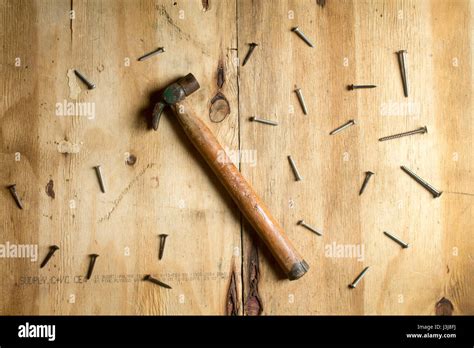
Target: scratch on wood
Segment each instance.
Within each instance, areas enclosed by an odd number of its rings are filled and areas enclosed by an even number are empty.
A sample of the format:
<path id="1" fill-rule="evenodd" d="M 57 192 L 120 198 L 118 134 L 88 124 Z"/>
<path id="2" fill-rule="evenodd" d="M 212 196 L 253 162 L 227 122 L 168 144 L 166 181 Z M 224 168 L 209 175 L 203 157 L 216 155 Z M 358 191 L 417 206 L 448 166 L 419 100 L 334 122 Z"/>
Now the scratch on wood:
<path id="1" fill-rule="evenodd" d="M 73 15 L 74 11 L 73 7 L 73 0 L 70 0 L 70 14 L 69 12 L 70 20 L 70 37 L 71 43 L 73 40 Z"/>
<path id="2" fill-rule="evenodd" d="M 201 1 L 202 3 L 203 11 L 205 12 L 209 10 L 210 8 L 210 0 L 203 0 Z"/>
<path id="3" fill-rule="evenodd" d="M 438 301 L 435 306 L 436 315 L 441 316 L 451 316 L 453 313 L 454 307 L 450 300 L 449 300 L 444 297 Z"/>
<path id="4" fill-rule="evenodd" d="M 263 305 L 258 290 L 258 284 L 260 276 L 259 267 L 259 263 L 257 247 L 253 244 L 250 254 L 249 263 L 249 291 L 244 306 L 245 314 L 251 316 L 256 316 L 261 315 L 263 309 Z"/>
<path id="5" fill-rule="evenodd" d="M 326 0 L 318 0 L 316 1 L 319 6 L 323 8 L 324 8 L 324 7 L 326 4 Z"/>
<path id="6" fill-rule="evenodd" d="M 220 60 L 218 65 L 217 72 L 217 85 L 219 89 L 222 88 L 225 82 L 225 78 L 224 65 L 222 60 Z"/>
<path id="7" fill-rule="evenodd" d="M 98 220 L 99 224 L 100 223 L 111 218 L 110 217 L 116 209 L 123 199 L 137 182 L 146 172 L 147 170 L 151 168 L 155 165 L 154 163 L 150 163 L 138 173 L 122 191 L 119 195 L 118 198 L 113 201 L 113 206 L 109 212 Z"/>
<path id="8" fill-rule="evenodd" d="M 198 42 L 190 35 L 182 31 L 182 30 L 173 20 L 167 11 L 164 5 L 162 5 L 157 7 L 158 10 L 161 16 L 163 16 L 168 23 L 172 26 L 179 35 L 180 37 L 185 39 L 187 41 L 191 42 L 195 45 L 200 48 L 202 54 L 209 56 L 211 55 L 203 48 L 203 45 Z"/>
<path id="9" fill-rule="evenodd" d="M 81 88 L 78 83 L 77 80 L 76 76 L 74 72 L 74 69 L 68 69 L 67 76 L 68 80 L 69 92 L 69 98 L 72 99 L 77 99 L 81 91 Z"/>
<path id="10" fill-rule="evenodd" d="M 230 109 L 230 105 L 226 97 L 219 91 L 212 99 L 210 103 L 209 116 L 211 121 L 215 123 L 221 122 L 229 115 L 231 111 Z"/>
<path id="11" fill-rule="evenodd" d="M 230 316 L 237 316 L 239 310 L 237 294 L 237 286 L 235 278 L 235 271 L 232 271 L 230 279 L 229 290 L 228 288 L 227 299 L 226 314 Z"/>
<path id="12" fill-rule="evenodd" d="M 53 199 L 55 198 L 54 183 L 52 179 L 50 179 L 45 188 L 46 194 Z"/>

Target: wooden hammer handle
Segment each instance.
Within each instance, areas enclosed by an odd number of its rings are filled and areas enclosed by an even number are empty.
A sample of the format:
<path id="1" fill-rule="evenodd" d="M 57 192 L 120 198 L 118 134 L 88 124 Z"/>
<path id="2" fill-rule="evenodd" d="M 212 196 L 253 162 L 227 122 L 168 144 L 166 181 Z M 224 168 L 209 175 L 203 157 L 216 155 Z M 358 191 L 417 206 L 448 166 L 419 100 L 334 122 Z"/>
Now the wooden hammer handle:
<path id="1" fill-rule="evenodd" d="M 263 240 L 290 280 L 298 279 L 305 274 L 309 267 L 293 246 L 280 226 L 270 213 L 268 209 L 229 158 L 211 131 L 200 118 L 195 115 L 187 101 L 182 101 L 171 106 L 175 114 L 188 137 L 207 162 L 229 193 L 243 214 Z"/>

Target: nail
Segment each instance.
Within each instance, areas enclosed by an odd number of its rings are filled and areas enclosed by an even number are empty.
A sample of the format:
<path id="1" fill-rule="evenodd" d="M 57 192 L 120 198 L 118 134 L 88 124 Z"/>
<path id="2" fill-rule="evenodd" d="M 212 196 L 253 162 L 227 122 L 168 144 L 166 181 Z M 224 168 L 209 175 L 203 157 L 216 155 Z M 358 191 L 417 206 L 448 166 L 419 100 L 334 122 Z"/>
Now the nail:
<path id="1" fill-rule="evenodd" d="M 90 262 L 88 270 L 86 277 L 86 279 L 90 279 L 92 275 L 93 270 L 95 265 L 96 260 L 99 255 L 97 254 L 92 254 L 90 255 L 89 255 L 91 259 L 90 258 Z"/>
<path id="2" fill-rule="evenodd" d="M 404 242 L 400 239 L 397 237 L 393 235 L 388 232 L 384 231 L 383 233 L 388 237 L 397 243 L 404 248 L 408 248 L 409 246 L 410 245 Z"/>
<path id="3" fill-rule="evenodd" d="M 102 174 L 101 167 L 102 166 L 98 165 L 93 168 L 95 168 L 99 183 L 101 191 L 104 193 L 105 193 L 105 187 Z"/>
<path id="4" fill-rule="evenodd" d="M 246 66 L 245 65 L 248 61 L 254 50 L 257 45 L 258 47 L 258 44 L 254 43 L 250 43 L 249 45 L 249 49 L 246 55 L 242 64 L 242 66 Z"/>
<path id="5" fill-rule="evenodd" d="M 304 114 L 307 115 L 307 107 L 302 93 L 300 88 L 296 88 L 295 91 L 296 93 L 301 106 Z"/>
<path id="6" fill-rule="evenodd" d="M 59 248 L 57 245 L 54 245 L 50 246 L 50 249 L 44 260 L 42 262 L 40 266 L 40 268 L 43 268 L 49 261 L 53 255 Z"/>
<path id="7" fill-rule="evenodd" d="M 150 275 L 145 275 L 144 280 L 147 281 L 151 282 L 155 284 L 168 289 L 172 289 L 171 286 L 168 285 L 155 278 L 154 278 Z"/>
<path id="8" fill-rule="evenodd" d="M 367 271 L 368 271 L 369 267 L 370 266 L 368 266 L 364 268 L 364 269 L 356 278 L 349 286 L 351 288 L 356 288 L 356 287 L 359 282 L 364 276 Z"/>
<path id="9" fill-rule="evenodd" d="M 392 135 L 380 138 L 379 141 L 385 141 L 394 139 L 406 136 L 408 136 L 416 134 L 422 134 L 427 133 L 427 127 L 425 126 L 414 130 L 402 133 Z"/>
<path id="10" fill-rule="evenodd" d="M 312 47 L 314 47 L 314 46 L 310 40 L 307 37 L 299 28 L 300 27 L 295 27 L 290 30 L 294 32 L 309 46 Z"/>
<path id="11" fill-rule="evenodd" d="M 359 192 L 359 196 L 360 195 L 364 192 L 367 185 L 372 175 L 374 175 L 374 173 L 370 171 L 367 171 L 366 174 L 364 181 L 361 188 Z"/>
<path id="12" fill-rule="evenodd" d="M 318 231 L 318 230 L 311 226 L 305 223 L 304 220 L 301 220 L 297 222 L 297 224 L 302 226 L 314 233 L 320 236 L 322 236 L 322 233 Z"/>
<path id="13" fill-rule="evenodd" d="M 13 184 L 7 187 L 9 190 L 12 196 L 15 201 L 16 204 L 19 209 L 23 209 L 23 206 L 21 201 L 16 190 L 16 184 Z"/>
<path id="14" fill-rule="evenodd" d="M 78 70 L 74 70 L 75 75 L 84 83 L 87 85 L 88 89 L 93 89 L 97 86 L 95 84 L 91 82 L 81 73 Z"/>
<path id="15" fill-rule="evenodd" d="M 168 235 L 166 234 L 160 234 L 159 236 L 160 240 L 159 251 L 159 260 L 161 260 L 163 256 L 166 240 L 166 239 Z"/>
<path id="16" fill-rule="evenodd" d="M 340 126 L 329 133 L 331 135 L 332 135 L 336 134 L 345 129 L 351 126 L 356 124 L 356 122 L 355 120 L 351 120 L 346 123 Z"/>
<path id="17" fill-rule="evenodd" d="M 256 117 L 253 116 L 249 118 L 250 121 L 257 122 L 264 124 L 275 126 L 279 125 L 278 124 L 278 122 L 265 119 L 263 119 Z"/>
<path id="18" fill-rule="evenodd" d="M 295 163 L 290 155 L 288 157 L 289 162 L 295 176 L 295 180 L 297 181 L 301 181 L 302 179 L 302 178 L 295 164 Z"/>
<path id="19" fill-rule="evenodd" d="M 401 166 L 401 169 L 416 181 L 433 195 L 433 198 L 437 198 L 441 196 L 442 192 L 437 190 L 431 185 L 421 178 L 416 174 L 405 166 Z"/>
<path id="20" fill-rule="evenodd" d="M 155 50 L 144 55 L 139 58 L 138 57 L 138 61 L 143 61 L 153 56 L 158 54 L 166 52 L 164 47 L 160 47 Z"/>
<path id="21" fill-rule="evenodd" d="M 401 74 L 403 84 L 404 96 L 408 98 L 408 87 L 407 82 L 406 63 L 406 57 L 407 51 L 405 50 L 401 50 L 397 52 L 399 63 Z"/>
<path id="22" fill-rule="evenodd" d="M 355 85 L 351 84 L 353 85 L 348 85 L 348 90 L 361 89 L 368 89 L 375 88 L 378 86 L 374 85 Z"/>

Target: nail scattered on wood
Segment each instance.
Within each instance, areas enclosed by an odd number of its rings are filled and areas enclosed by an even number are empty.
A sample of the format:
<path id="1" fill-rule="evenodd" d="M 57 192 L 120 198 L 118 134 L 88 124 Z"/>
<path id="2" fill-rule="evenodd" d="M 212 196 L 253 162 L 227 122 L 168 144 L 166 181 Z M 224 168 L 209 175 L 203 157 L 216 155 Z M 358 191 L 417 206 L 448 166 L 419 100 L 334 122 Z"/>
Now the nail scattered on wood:
<path id="1" fill-rule="evenodd" d="M 54 254 L 59 248 L 57 245 L 54 245 L 50 246 L 50 249 L 44 260 L 42 262 L 40 266 L 40 268 L 43 268 L 49 261 Z"/>
<path id="2" fill-rule="evenodd" d="M 81 73 L 77 70 L 75 68 L 74 72 L 77 77 L 89 88 L 87 89 L 92 89 L 96 88 L 96 85 L 94 83 L 90 82 L 88 78 L 87 78 Z"/>
<path id="3" fill-rule="evenodd" d="M 356 122 L 355 120 L 351 120 L 346 123 L 338 127 L 329 133 L 330 135 L 334 135 L 338 133 L 347 128 L 356 124 Z"/>
<path id="4" fill-rule="evenodd" d="M 145 275 L 144 280 L 160 286 L 164 288 L 171 289 L 173 288 L 167 284 L 166 284 L 155 278 L 150 275 Z"/>
<path id="5" fill-rule="evenodd" d="M 137 59 L 139 60 L 137 61 L 143 61 L 155 55 L 160 54 L 165 52 L 165 48 L 164 47 L 160 47 L 155 50 L 145 54 Z"/>
<path id="6" fill-rule="evenodd" d="M 250 43 L 249 45 L 249 49 L 243 61 L 242 66 L 245 66 L 248 61 L 250 58 L 256 46 L 257 48 L 258 44 L 254 43 Z"/>
<path id="7" fill-rule="evenodd" d="M 23 209 L 23 205 L 20 199 L 16 190 L 16 184 L 13 184 L 7 187 L 9 190 L 16 204 L 19 209 Z"/>
<path id="8" fill-rule="evenodd" d="M 301 181 L 302 179 L 302 177 L 299 172 L 294 161 L 290 155 L 289 154 L 288 158 L 290 165 L 295 176 L 295 180 L 297 181 Z"/>

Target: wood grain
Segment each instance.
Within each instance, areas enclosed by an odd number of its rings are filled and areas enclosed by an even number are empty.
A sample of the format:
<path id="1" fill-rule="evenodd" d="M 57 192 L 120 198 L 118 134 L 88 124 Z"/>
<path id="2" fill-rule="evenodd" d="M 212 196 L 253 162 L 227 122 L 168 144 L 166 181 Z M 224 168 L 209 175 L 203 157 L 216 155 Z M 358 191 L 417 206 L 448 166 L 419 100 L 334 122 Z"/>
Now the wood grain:
<path id="1" fill-rule="evenodd" d="M 473 232 L 474 228 L 473 137 L 473 2 L 466 0 L 334 1 L 292 0 L 186 0 L 6 1 L 0 2 L 1 78 L 0 185 L 15 184 L 26 209 L 18 210 L 6 188 L 0 191 L 0 243 L 38 244 L 38 262 L 15 258 L 0 258 L 0 314 L 412 314 L 465 315 L 474 313 Z M 164 116 L 157 134 L 146 126 L 160 89 L 191 71 L 202 86 L 193 96 L 192 106 L 229 154 L 243 156 L 235 162 L 310 266 L 308 274 L 293 283 L 286 280 L 273 259 L 171 115 Z M 57 102 L 87 102 L 95 106 L 95 117 L 55 115 Z M 437 200 L 400 170 L 404 164 L 444 192 Z M 396 51 L 408 50 L 409 98 L 404 98 Z M 427 125 L 429 133 L 380 143 L 377 138 Z M 98 85 L 90 91 L 75 78 L 68 79 L 68 70 L 77 68 Z M 333 255 L 328 252 L 341 245 L 363 250 L 363 255 Z M 108 191 L 100 193 L 93 166 L 101 163 Z M 91 281 L 84 281 L 91 252 L 100 254 Z M 45 268 L 38 267 L 52 243 L 61 247 Z M 304 116 L 293 89 L 301 87 L 308 105 L 309 114 Z M 141 279 L 148 273 L 173 286 L 169 291 Z M 158 261 L 158 236 L 161 232 L 169 235 L 163 259 Z M 352 118 L 359 124 L 331 137 L 328 132 Z M 247 121 L 252 115 L 279 121 L 277 128 Z M 292 155 L 304 179 L 296 183 L 286 157 Z M 290 30 L 297 25 L 316 45 L 311 49 Z M 387 230 L 411 244 L 404 250 L 382 234 Z M 365 266 L 372 266 L 356 289 L 346 287 Z M 140 63 L 136 58 L 163 45 L 167 51 Z M 363 195 L 358 194 L 366 170 L 376 172 Z M 348 84 L 376 83 L 377 89 L 347 91 Z M 322 238 L 296 224 L 301 219 L 323 231 Z M 251 42 L 259 44 L 246 66 L 240 66 Z M 77 100 L 70 96 L 80 87 Z"/>

